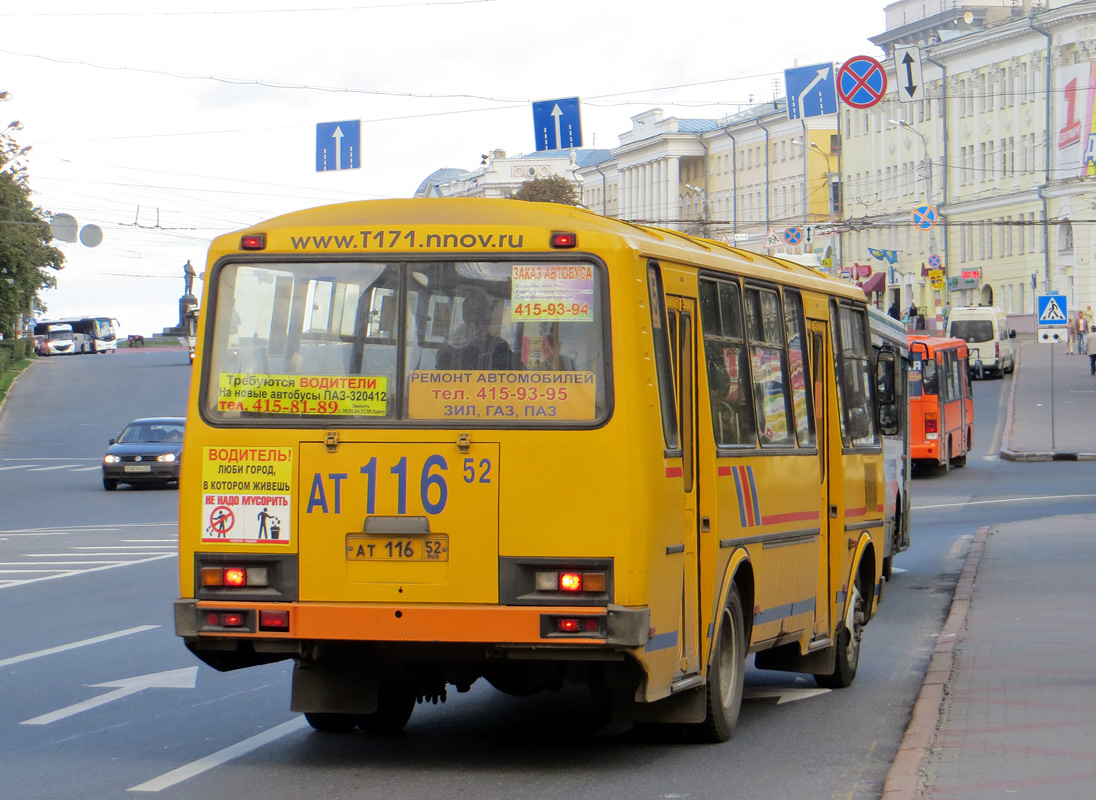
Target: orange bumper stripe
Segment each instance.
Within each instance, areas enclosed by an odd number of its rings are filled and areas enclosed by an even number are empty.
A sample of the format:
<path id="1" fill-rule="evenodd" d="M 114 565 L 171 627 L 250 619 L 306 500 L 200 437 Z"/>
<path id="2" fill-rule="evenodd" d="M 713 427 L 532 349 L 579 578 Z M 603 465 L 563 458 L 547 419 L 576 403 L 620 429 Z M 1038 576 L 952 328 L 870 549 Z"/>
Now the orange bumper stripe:
<path id="1" fill-rule="evenodd" d="M 361 641 L 484 643 L 514 644 L 554 642 L 605 644 L 605 639 L 567 636 L 546 638 L 540 635 L 540 620 L 543 615 L 585 617 L 606 615 L 606 609 L 599 607 L 395 606 L 357 606 L 333 604 L 233 604 L 205 601 L 197 603 L 199 611 L 234 611 L 283 610 L 289 612 L 290 628 L 288 632 L 261 631 L 257 633 L 235 630 L 230 632 L 202 633 L 202 636 L 238 638 L 242 637 Z"/>

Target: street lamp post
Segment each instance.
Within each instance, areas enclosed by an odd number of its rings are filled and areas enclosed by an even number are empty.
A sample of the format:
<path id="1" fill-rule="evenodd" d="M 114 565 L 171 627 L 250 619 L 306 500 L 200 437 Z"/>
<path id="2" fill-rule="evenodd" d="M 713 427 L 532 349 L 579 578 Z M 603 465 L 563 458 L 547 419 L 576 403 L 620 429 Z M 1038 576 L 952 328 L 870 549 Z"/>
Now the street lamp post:
<path id="1" fill-rule="evenodd" d="M 695 187 L 685 182 L 686 189 L 690 194 L 699 198 L 701 203 L 700 216 L 700 228 L 702 236 L 708 237 L 709 233 L 708 228 L 708 222 L 709 216 L 707 192 L 703 188 Z"/>
<path id="2" fill-rule="evenodd" d="M 834 182 L 834 175 L 831 164 L 829 154 L 816 143 L 812 141 L 808 145 L 810 149 L 820 153 L 826 161 L 828 219 L 832 228 L 836 221 L 835 214 L 833 186 Z M 831 255 L 835 259 L 835 267 L 839 270 L 842 262 L 840 252 L 840 245 L 841 241 L 840 234 L 835 232 L 831 234 L 837 237 L 837 248 L 831 250 Z M 807 182 L 806 147 L 804 153 L 804 217 L 807 218 L 806 200 L 807 196 L 806 186 Z M 800 140 L 792 140 L 794 145 L 804 146 Z"/>
<path id="3" fill-rule="evenodd" d="M 933 175 L 932 164 L 927 137 L 908 122 L 900 119 L 889 119 L 890 123 L 898 127 L 903 128 L 913 133 L 921 139 L 924 151 L 925 186 L 926 192 L 926 201 L 931 207 L 933 204 L 933 186 L 932 179 Z M 929 229 L 929 245 L 930 255 L 935 254 L 936 250 L 936 244 L 935 227 Z M 945 280 L 942 300 L 946 301 L 948 289 L 947 284 L 947 276 L 945 270 Z M 937 323 L 941 323 L 940 310 L 939 304 L 937 310 Z M 939 209 L 937 215 L 939 219 Z"/>

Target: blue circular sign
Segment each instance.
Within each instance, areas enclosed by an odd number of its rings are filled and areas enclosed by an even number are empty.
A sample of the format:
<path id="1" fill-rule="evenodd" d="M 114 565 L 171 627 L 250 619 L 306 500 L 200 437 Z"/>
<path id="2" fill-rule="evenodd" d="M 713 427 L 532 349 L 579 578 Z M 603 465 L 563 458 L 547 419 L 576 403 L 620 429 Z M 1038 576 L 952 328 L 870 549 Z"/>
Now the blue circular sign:
<path id="1" fill-rule="evenodd" d="M 922 205 L 915 208 L 911 214 L 911 220 L 914 226 L 921 230 L 926 231 L 931 229 L 936 224 L 936 209 L 930 205 Z"/>
<path id="2" fill-rule="evenodd" d="M 855 56 L 844 63 L 837 72 L 837 91 L 840 98 L 848 105 L 862 109 L 873 106 L 884 97 L 887 87 L 887 79 L 885 71 L 880 62 L 868 56 Z"/>
<path id="3" fill-rule="evenodd" d="M 784 230 L 783 238 L 788 245 L 797 245 L 802 241 L 803 235 L 802 229 L 798 227 L 791 227 Z"/>

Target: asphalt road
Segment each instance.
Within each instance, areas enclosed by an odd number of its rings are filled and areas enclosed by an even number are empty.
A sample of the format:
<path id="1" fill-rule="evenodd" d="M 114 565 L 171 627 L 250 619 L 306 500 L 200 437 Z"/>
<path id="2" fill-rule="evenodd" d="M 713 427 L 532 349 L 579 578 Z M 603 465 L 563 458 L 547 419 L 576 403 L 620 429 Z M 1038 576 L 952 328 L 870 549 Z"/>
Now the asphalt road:
<path id="1" fill-rule="evenodd" d="M 739 731 L 726 745 L 701 746 L 663 740 L 624 726 L 605 725 L 582 690 L 517 699 L 505 696 L 480 681 L 466 695 L 451 691 L 447 703 L 417 708 L 403 735 L 385 739 L 315 733 L 289 707 L 289 665 L 284 663 L 223 674 L 198 663 L 174 636 L 171 604 L 177 594 L 175 550 L 178 493 L 173 489 L 103 491 L 97 466 L 108 441 L 133 417 L 158 414 L 183 415 L 190 372 L 186 353 L 153 350 L 45 360 L 20 377 L 0 417 L 0 605 L 0 768 L 5 796 L 27 800 L 64 797 L 122 798 L 147 793 L 166 798 L 437 798 L 877 798 L 911 713 L 935 636 L 943 624 L 968 541 L 982 524 L 1072 512 L 1090 502 L 1077 464 L 1022 464 L 997 460 L 1001 416 L 1009 380 L 976 383 L 976 445 L 964 469 L 917 476 L 913 488 L 913 548 L 899 556 L 879 614 L 866 630 L 859 674 L 851 689 L 820 693 L 806 677 L 750 670 Z"/>

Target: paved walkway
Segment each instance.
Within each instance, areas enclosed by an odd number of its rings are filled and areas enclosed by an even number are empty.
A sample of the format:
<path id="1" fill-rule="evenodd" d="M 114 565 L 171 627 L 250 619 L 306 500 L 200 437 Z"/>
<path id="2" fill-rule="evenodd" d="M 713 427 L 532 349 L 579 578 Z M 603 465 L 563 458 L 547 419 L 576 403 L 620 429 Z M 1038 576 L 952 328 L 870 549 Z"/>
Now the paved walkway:
<path id="1" fill-rule="evenodd" d="M 1020 359 L 1011 384 L 1002 457 L 1012 460 L 1038 461 L 1061 460 L 1096 460 L 1096 377 L 1090 374 L 1091 362 L 1085 355 L 1066 355 L 1064 345 L 1039 344 L 1033 341 L 1025 341 L 1019 348 Z"/>
<path id="2" fill-rule="evenodd" d="M 1096 796 L 1096 589 L 1096 515 L 1058 517 L 1054 524 L 1056 548 L 1043 547 L 1047 522 L 1022 522 L 983 528 L 974 536 L 947 620 L 935 646 L 920 697 L 885 786 L 884 800 L 979 800 L 1010 797 L 1072 800 Z M 1010 391 L 1001 457 L 1019 461 L 1096 461 L 1096 384 L 1087 356 L 1066 355 L 1064 345 L 1042 345 L 1031 341 L 1023 343 Z"/>

